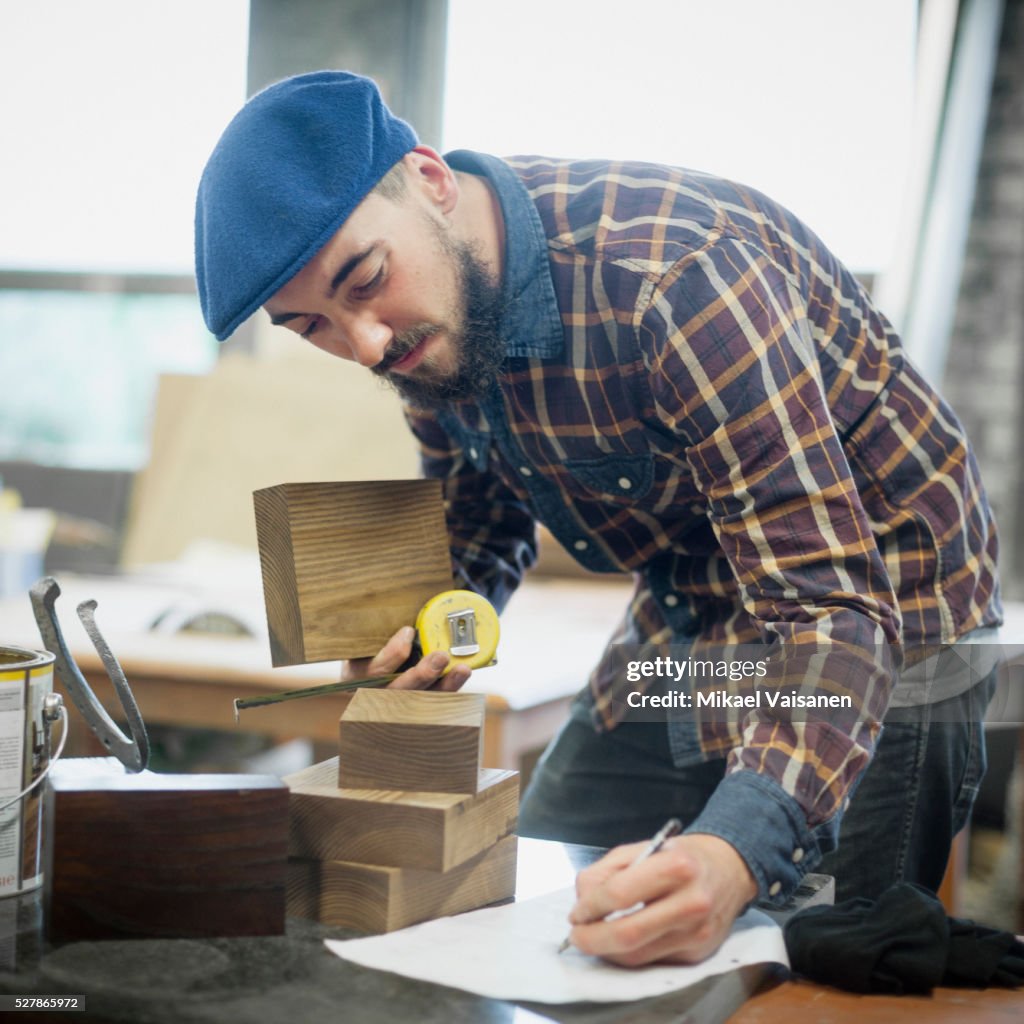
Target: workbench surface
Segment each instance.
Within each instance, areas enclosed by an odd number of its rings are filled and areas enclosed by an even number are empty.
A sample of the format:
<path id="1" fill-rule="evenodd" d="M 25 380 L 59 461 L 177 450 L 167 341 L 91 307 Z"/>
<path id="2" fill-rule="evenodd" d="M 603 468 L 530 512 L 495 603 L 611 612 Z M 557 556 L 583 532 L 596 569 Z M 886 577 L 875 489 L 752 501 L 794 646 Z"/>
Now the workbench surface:
<path id="1" fill-rule="evenodd" d="M 0 994 L 75 994 L 84 997 L 85 1013 L 35 1014 L 29 1019 L 66 1021 L 71 1024 L 100 1021 L 151 1024 L 310 1024 L 339 1020 L 349 1024 L 391 1024 L 416 1021 L 426 1024 L 537 1024 L 551 1020 L 568 1024 L 660 1024 L 670 1021 L 718 1022 L 730 1019 L 743 1024 L 780 1024 L 914 1019 L 916 1023 L 999 1024 L 1024 1018 L 1024 991 L 941 989 L 926 997 L 857 996 L 804 981 L 789 981 L 777 970 L 755 967 L 712 978 L 688 990 L 635 1003 L 550 1006 L 504 1002 L 360 967 L 335 956 L 324 947 L 323 938 L 352 938 L 353 932 L 290 917 L 284 937 L 80 942 L 50 950 L 41 936 L 42 902 L 37 894 L 0 901 Z M 526 898 L 570 884 L 577 870 L 600 854 L 597 849 L 521 839 L 517 898 Z"/>
<path id="2" fill-rule="evenodd" d="M 328 952 L 323 939 L 355 937 L 353 931 L 289 917 L 286 935 L 260 938 L 90 941 L 49 948 L 41 935 L 42 907 L 38 893 L 0 902 L 0 994 L 39 995 L 74 994 L 83 997 L 86 1012 L 32 1017 L 81 1024 L 85 1021 L 167 1024 L 308 1024 L 320 1021 L 344 1021 L 348 1024 L 392 1024 L 409 1021 L 439 1024 L 556 1021 L 609 1024 L 616 1021 L 665 1020 L 699 1006 L 713 1011 L 708 1020 L 723 1020 L 765 979 L 766 969 L 756 967 L 705 982 L 686 991 L 637 1003 L 555 1007 L 516 1005 L 360 967 Z M 600 849 L 521 839 L 516 898 L 525 898 L 572 884 L 578 869 L 600 856 Z M 3 912 L 9 917 L 5 940 Z"/>

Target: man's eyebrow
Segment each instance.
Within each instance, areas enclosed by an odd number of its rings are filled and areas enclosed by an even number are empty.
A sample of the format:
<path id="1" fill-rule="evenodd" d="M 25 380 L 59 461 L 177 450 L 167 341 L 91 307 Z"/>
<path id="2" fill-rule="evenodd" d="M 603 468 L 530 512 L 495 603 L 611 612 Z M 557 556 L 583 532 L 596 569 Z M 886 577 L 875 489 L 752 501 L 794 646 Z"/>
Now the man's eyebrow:
<path id="1" fill-rule="evenodd" d="M 378 239 L 363 250 L 355 254 L 341 264 L 339 269 L 332 279 L 327 292 L 328 297 L 332 297 L 342 283 L 347 279 L 360 263 L 375 251 L 381 243 Z M 270 316 L 271 325 L 280 326 L 305 314 L 289 312 Z"/>
<path id="2" fill-rule="evenodd" d="M 333 277 L 327 291 L 327 297 L 331 298 L 342 285 L 349 274 L 363 261 L 380 247 L 381 243 L 380 240 L 372 243 L 365 249 L 348 258 L 342 263 L 337 272 Z M 305 316 L 305 313 L 279 313 L 270 317 L 270 323 L 275 327 L 280 327 L 299 316 Z"/>
<path id="3" fill-rule="evenodd" d="M 380 245 L 380 241 L 375 241 L 363 250 L 355 254 L 343 263 L 333 278 L 329 287 L 328 296 L 332 296 L 340 286 L 362 261 L 372 254 L 376 248 Z"/>

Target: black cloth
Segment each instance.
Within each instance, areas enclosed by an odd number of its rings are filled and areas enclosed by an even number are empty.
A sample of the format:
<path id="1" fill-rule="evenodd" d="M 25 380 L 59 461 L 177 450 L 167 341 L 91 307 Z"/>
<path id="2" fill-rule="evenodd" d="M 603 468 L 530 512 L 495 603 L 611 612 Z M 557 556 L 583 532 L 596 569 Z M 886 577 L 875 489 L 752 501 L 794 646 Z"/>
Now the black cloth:
<path id="1" fill-rule="evenodd" d="M 917 884 L 901 883 L 885 891 L 877 901 L 856 898 L 834 906 L 815 906 L 792 916 L 783 927 L 792 970 L 813 980 L 855 992 L 874 993 L 925 993 L 937 986 L 1017 986 L 1024 983 L 1024 944 L 1011 934 L 961 919 L 949 918 L 935 895 Z"/>

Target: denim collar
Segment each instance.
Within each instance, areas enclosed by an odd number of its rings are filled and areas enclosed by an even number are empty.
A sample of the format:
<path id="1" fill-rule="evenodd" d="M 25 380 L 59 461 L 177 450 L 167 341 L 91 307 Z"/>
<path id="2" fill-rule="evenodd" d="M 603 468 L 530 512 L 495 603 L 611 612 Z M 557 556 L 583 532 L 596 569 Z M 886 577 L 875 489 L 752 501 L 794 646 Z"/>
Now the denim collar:
<path id="1" fill-rule="evenodd" d="M 541 221 L 530 195 L 517 175 L 504 161 L 492 156 L 467 150 L 457 150 L 445 155 L 446 162 L 454 169 L 485 177 L 498 196 L 505 225 L 504 279 L 503 286 L 506 309 L 500 328 L 506 340 L 508 357 L 547 358 L 558 356 L 564 349 L 563 327 L 549 270 L 547 238 Z"/>

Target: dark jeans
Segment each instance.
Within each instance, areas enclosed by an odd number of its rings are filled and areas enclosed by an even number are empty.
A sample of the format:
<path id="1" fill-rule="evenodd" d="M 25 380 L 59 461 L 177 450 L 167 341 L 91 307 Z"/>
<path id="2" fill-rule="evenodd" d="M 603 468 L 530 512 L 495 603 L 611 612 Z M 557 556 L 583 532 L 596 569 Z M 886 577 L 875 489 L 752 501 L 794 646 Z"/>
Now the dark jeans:
<path id="1" fill-rule="evenodd" d="M 859 782 L 841 822 L 838 848 L 807 868 L 836 876 L 838 901 L 856 896 L 874 898 L 896 882 L 913 881 L 936 891 L 942 880 L 954 836 L 966 823 L 985 768 L 983 718 L 997 680 L 995 671 L 971 689 L 940 703 L 890 711 L 874 756 Z M 627 722 L 609 733 L 596 733 L 590 723 L 586 706 L 582 701 L 543 756 L 522 801 L 518 834 L 605 847 L 649 838 L 671 815 L 692 823 L 723 776 L 726 763 L 721 759 L 683 768 L 674 767 L 665 723 Z"/>

